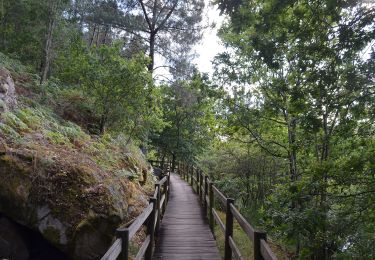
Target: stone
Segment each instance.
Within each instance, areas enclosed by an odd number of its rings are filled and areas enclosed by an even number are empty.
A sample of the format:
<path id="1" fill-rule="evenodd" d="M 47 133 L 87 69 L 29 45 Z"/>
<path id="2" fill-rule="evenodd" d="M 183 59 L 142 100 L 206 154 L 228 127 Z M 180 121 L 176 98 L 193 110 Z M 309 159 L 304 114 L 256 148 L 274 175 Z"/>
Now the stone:
<path id="1" fill-rule="evenodd" d="M 17 103 L 16 93 L 15 89 L 15 85 L 10 73 L 6 68 L 0 67 L 0 113 L 8 112 L 8 111 L 12 110 L 16 107 Z"/>
<path id="2" fill-rule="evenodd" d="M 22 235 L 14 224 L 6 218 L 0 216 L 0 259 L 29 259 L 29 251 L 22 237 Z"/>

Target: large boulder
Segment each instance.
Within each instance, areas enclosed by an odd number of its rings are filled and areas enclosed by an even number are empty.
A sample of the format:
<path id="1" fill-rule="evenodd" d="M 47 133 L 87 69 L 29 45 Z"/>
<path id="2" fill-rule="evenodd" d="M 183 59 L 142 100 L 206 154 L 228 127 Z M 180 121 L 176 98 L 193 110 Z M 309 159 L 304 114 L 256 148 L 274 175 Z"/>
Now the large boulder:
<path id="1" fill-rule="evenodd" d="M 13 109 L 16 106 L 17 102 L 16 98 L 15 85 L 10 73 L 6 68 L 0 67 L 0 114 L 4 112 L 8 112 L 8 111 Z"/>
<path id="2" fill-rule="evenodd" d="M 85 156 L 77 154 L 59 156 L 50 151 L 40 151 L 38 155 L 35 151 L 15 150 L 8 148 L 6 152 L 0 150 L 0 212 L 20 224 L 41 233 L 49 242 L 74 259 L 98 259 L 105 253 L 113 240 L 115 229 L 138 215 L 147 204 L 147 196 L 138 183 L 133 182 L 115 175 L 109 174 L 100 169 Z M 73 164 L 67 165 L 66 160 Z M 6 243 L 2 240 L 3 248 Z"/>

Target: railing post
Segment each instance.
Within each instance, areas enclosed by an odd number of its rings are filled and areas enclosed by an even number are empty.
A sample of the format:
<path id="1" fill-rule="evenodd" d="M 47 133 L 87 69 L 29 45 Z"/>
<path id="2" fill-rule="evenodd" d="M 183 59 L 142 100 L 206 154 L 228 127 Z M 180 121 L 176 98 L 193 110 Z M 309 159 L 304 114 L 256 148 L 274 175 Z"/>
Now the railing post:
<path id="1" fill-rule="evenodd" d="M 188 172 L 190 172 L 190 180 L 192 188 L 194 188 L 193 185 L 194 185 L 193 182 L 193 176 L 194 170 L 193 166 L 189 167 L 192 169 Z"/>
<path id="2" fill-rule="evenodd" d="M 170 172 L 169 174 L 168 172 L 167 179 L 164 183 L 163 186 L 163 193 L 165 197 L 164 204 L 163 202 L 162 209 L 162 213 L 163 217 L 166 209 L 166 207 L 168 198 L 168 176 L 170 176 Z"/>
<path id="3" fill-rule="evenodd" d="M 207 215 L 207 203 L 206 198 L 208 194 L 208 177 L 206 174 L 204 177 L 204 194 L 203 203 L 205 214 L 206 217 Z"/>
<path id="4" fill-rule="evenodd" d="M 234 202 L 234 200 L 230 198 L 227 198 L 226 209 L 226 219 L 225 238 L 225 260 L 231 260 L 232 258 L 232 251 L 230 245 L 229 238 L 233 236 L 233 215 L 231 211 L 231 204 L 235 203 Z"/>
<path id="5" fill-rule="evenodd" d="M 254 239 L 253 243 L 254 251 L 254 260 L 262 260 L 264 259 L 261 254 L 261 239 L 262 239 L 266 240 L 267 238 L 266 232 L 264 231 L 259 230 L 255 230 L 254 233 Z"/>
<path id="6" fill-rule="evenodd" d="M 147 248 L 145 255 L 145 260 L 152 260 L 154 242 L 155 230 L 155 225 L 154 227 L 155 222 L 156 208 L 157 203 L 157 199 L 155 198 L 150 198 L 150 203 L 153 203 L 153 209 L 149 217 L 147 224 L 147 234 L 150 235 L 150 243 L 148 247 Z"/>
<path id="7" fill-rule="evenodd" d="M 170 189 L 170 174 L 168 174 L 167 179 L 167 196 L 166 194 L 167 203 L 169 201 Z"/>
<path id="8" fill-rule="evenodd" d="M 209 225 L 211 229 L 211 230 L 214 234 L 214 219 L 213 214 L 214 202 L 213 185 L 213 184 L 210 180 L 209 185 Z"/>
<path id="9" fill-rule="evenodd" d="M 196 176 L 196 181 L 197 193 L 199 197 L 199 201 L 200 200 L 200 196 L 199 181 L 199 172 L 197 168 L 195 172 Z"/>
<path id="10" fill-rule="evenodd" d="M 187 181 L 188 181 L 188 177 L 187 166 L 185 162 L 184 165 L 184 180 Z"/>
<path id="11" fill-rule="evenodd" d="M 200 169 L 199 172 L 199 179 L 200 183 L 199 187 L 200 185 L 199 189 L 200 193 L 199 192 L 200 196 L 201 204 L 202 206 L 204 202 L 204 195 L 202 191 L 203 185 L 203 173 Z"/>
<path id="12" fill-rule="evenodd" d="M 155 232 L 157 236 L 158 234 L 158 232 L 160 224 L 160 218 L 161 214 L 160 209 L 160 203 L 161 195 L 160 197 L 161 192 L 161 188 L 159 183 L 155 184 L 155 190 L 156 188 L 158 189 L 157 196 L 156 207 L 157 207 L 156 211 L 157 209 L 157 217 L 156 226 L 156 230 Z"/>
<path id="13" fill-rule="evenodd" d="M 121 260 L 128 260 L 129 252 L 129 230 L 127 229 L 119 229 L 117 230 L 116 231 L 116 236 L 121 239 L 121 252 L 119 258 Z"/>

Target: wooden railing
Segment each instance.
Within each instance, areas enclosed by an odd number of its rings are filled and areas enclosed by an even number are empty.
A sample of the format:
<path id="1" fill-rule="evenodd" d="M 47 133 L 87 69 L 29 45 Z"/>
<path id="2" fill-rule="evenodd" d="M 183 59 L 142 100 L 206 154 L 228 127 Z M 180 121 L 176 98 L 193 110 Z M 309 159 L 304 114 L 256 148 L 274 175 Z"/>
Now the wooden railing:
<path id="1" fill-rule="evenodd" d="M 160 222 L 166 209 L 166 206 L 169 198 L 170 184 L 170 173 L 168 166 L 164 170 L 167 175 L 155 184 L 155 188 L 154 195 L 150 198 L 148 207 L 144 209 L 142 213 L 127 226 L 116 229 L 116 236 L 117 238 L 112 245 L 101 259 L 104 260 L 114 260 L 118 258 L 122 260 L 129 260 L 129 245 L 130 241 L 143 225 L 146 225 L 147 229 L 147 235 L 143 243 L 134 259 L 138 260 L 142 259 L 151 260 L 153 253 L 155 236 L 159 228 Z"/>
<path id="2" fill-rule="evenodd" d="M 259 260 L 263 259 L 268 260 L 275 260 L 277 259 L 267 242 L 266 232 L 255 229 L 250 225 L 235 206 L 233 199 L 226 197 L 202 171 L 192 166 L 189 166 L 185 164 L 178 164 L 178 172 L 182 178 L 190 184 L 198 195 L 201 203 L 205 211 L 208 218 L 210 227 L 213 233 L 215 223 L 217 223 L 221 230 L 225 235 L 225 239 L 224 260 L 231 260 L 233 255 L 239 260 L 244 259 L 240 251 L 233 238 L 233 226 L 234 220 L 236 220 L 244 232 L 253 243 L 254 259 Z M 215 207 L 215 200 L 219 202 L 222 208 L 225 209 L 226 217 L 225 224 L 221 219 Z"/>

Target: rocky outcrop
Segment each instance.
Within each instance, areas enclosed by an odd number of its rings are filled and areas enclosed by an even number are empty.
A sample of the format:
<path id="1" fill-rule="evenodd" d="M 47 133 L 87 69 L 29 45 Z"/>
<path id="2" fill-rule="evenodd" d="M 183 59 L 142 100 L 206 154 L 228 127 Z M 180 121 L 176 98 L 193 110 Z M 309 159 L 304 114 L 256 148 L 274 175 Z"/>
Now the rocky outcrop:
<path id="1" fill-rule="evenodd" d="M 139 214 L 134 208 L 141 210 L 147 205 L 147 198 L 139 185 L 124 178 L 117 177 L 104 172 L 89 162 L 87 158 L 77 155 L 76 161 L 82 161 L 76 165 L 67 165 L 57 157 L 43 153 L 37 155 L 31 151 L 8 150 L 0 156 L 0 211 L 16 222 L 41 233 L 45 239 L 74 259 L 98 259 L 104 254 L 112 241 L 115 229 Z M 67 160 L 72 162 L 73 158 Z"/>
<path id="2" fill-rule="evenodd" d="M 15 89 L 15 85 L 10 73 L 7 69 L 0 67 L 0 114 L 6 112 L 13 109 L 16 105 L 17 103 Z"/>
<path id="3" fill-rule="evenodd" d="M 68 120 L 64 120 L 58 112 L 59 108 L 50 106 L 41 101 L 47 93 L 36 92 L 34 77 L 26 75 L 24 71 L 12 70 L 13 79 L 8 70 L 0 67 L 0 258 L 21 259 L 59 259 L 55 257 L 32 257 L 35 246 L 31 243 L 38 235 L 69 258 L 78 259 L 100 259 L 112 243 L 117 228 L 137 217 L 148 204 L 148 196 L 152 194 L 153 186 L 151 168 L 137 147 L 128 145 L 127 138 L 122 136 L 114 137 L 108 134 L 104 136 L 91 136 L 81 127 Z M 31 236 L 19 235 L 13 224 L 24 227 Z M 42 249 L 49 246 L 41 245 Z M 1 216 L 6 217 L 2 221 Z M 17 101 L 16 92 L 19 96 Z"/>

